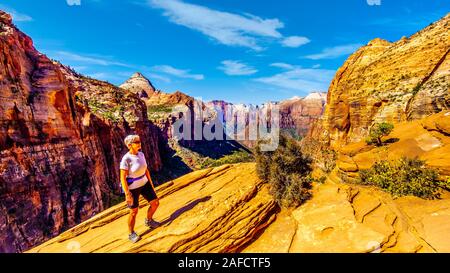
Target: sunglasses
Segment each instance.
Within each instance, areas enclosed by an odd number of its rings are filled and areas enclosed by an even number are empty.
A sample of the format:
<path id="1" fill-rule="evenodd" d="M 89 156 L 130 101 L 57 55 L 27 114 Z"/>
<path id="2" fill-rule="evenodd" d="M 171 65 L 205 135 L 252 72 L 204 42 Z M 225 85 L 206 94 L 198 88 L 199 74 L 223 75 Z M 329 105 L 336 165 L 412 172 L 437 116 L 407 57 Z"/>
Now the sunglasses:
<path id="1" fill-rule="evenodd" d="M 142 143 L 139 141 L 135 141 L 131 143 L 140 144 Z"/>

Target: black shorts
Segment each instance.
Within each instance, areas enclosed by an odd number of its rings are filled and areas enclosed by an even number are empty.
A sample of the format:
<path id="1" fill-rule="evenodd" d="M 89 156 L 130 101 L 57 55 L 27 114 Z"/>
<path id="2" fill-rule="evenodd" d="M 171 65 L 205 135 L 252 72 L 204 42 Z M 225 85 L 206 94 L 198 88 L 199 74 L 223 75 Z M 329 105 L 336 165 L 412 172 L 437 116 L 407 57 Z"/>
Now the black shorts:
<path id="1" fill-rule="evenodd" d="M 132 205 L 127 205 L 131 209 L 138 208 L 139 206 L 139 196 L 141 195 L 149 202 L 158 198 L 153 188 L 150 184 L 152 182 L 148 181 L 144 186 L 134 189 L 130 189 L 130 192 L 132 196 L 133 201 Z"/>

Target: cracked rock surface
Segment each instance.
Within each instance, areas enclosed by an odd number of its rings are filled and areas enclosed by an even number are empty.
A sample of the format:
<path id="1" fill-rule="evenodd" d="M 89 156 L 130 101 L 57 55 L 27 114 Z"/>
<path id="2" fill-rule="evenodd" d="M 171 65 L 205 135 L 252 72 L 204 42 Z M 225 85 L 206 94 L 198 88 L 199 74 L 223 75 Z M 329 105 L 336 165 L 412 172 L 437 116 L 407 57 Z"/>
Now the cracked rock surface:
<path id="1" fill-rule="evenodd" d="M 312 199 L 293 211 L 283 211 L 258 239 L 247 247 L 243 252 L 403 252 L 450 252 L 450 198 L 448 193 L 439 200 L 425 200 L 414 197 L 403 197 L 394 200 L 390 195 L 375 188 L 338 183 L 329 180 L 325 183 L 314 187 Z"/>

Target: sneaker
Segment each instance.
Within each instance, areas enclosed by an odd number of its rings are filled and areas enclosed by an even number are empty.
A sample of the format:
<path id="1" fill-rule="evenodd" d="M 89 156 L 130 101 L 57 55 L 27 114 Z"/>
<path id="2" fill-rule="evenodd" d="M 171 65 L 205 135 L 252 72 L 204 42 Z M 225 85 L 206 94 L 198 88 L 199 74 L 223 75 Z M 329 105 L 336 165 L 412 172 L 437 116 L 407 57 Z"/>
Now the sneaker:
<path id="1" fill-rule="evenodd" d="M 149 228 L 156 228 L 160 226 L 160 223 L 152 219 L 153 220 L 148 220 L 146 217 L 145 222 L 145 226 Z"/>
<path id="2" fill-rule="evenodd" d="M 134 232 L 130 234 L 129 235 L 129 239 L 132 243 L 136 243 L 138 240 L 139 242 L 140 236 Z"/>

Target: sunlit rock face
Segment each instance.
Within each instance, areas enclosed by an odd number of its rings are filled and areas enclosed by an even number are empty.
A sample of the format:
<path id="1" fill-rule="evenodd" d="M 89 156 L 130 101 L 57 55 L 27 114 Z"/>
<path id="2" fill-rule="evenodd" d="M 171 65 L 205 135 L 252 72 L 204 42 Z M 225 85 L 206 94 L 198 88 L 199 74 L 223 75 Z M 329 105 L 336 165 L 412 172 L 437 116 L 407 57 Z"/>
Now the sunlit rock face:
<path id="1" fill-rule="evenodd" d="M 344 64 L 337 72 L 328 90 L 327 105 L 322 121 L 316 125 L 311 133 L 316 138 L 321 138 L 329 142 L 334 146 L 338 146 L 363 139 L 367 134 L 369 129 L 374 123 L 382 121 L 395 122 L 419 119 L 450 107 L 450 39 L 449 35 L 450 19 L 450 14 L 408 38 L 404 37 L 400 40 L 392 43 L 378 38 L 373 40 L 350 56 Z"/>

